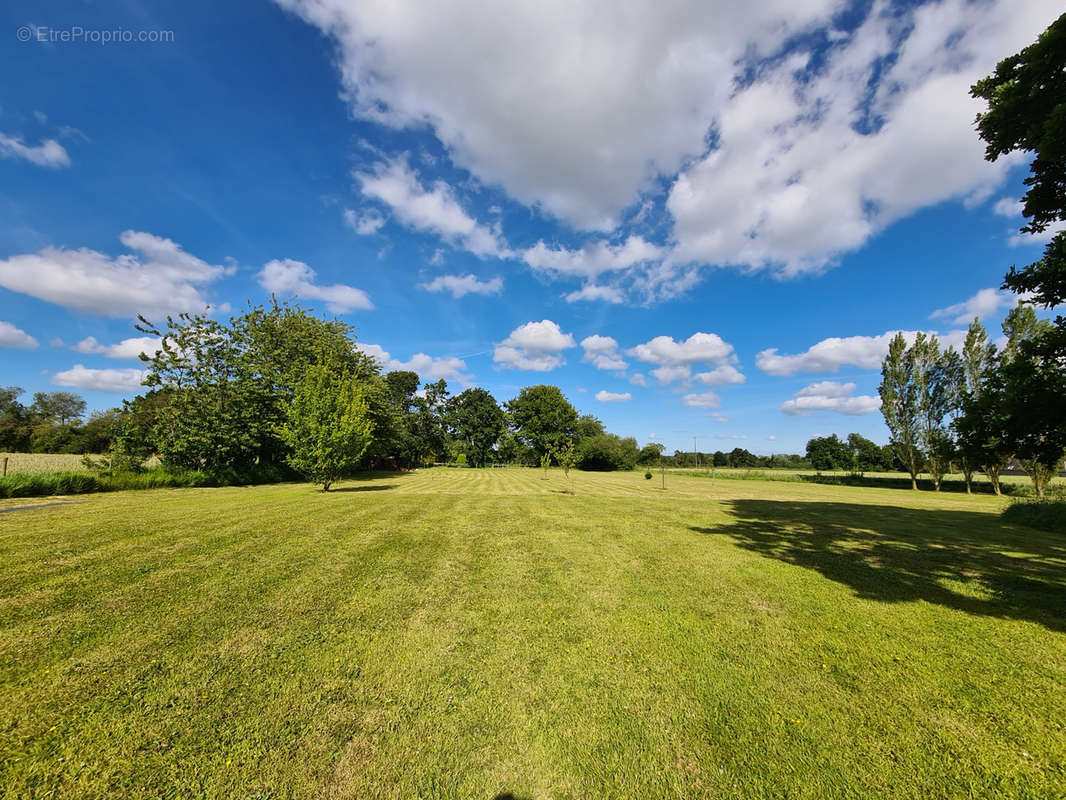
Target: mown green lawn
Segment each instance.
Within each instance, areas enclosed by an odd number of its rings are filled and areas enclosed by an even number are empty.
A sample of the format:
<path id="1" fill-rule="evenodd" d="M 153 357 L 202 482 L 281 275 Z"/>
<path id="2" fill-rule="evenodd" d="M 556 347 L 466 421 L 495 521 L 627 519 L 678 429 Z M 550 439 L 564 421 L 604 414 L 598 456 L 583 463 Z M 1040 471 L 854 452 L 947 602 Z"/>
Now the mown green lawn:
<path id="1" fill-rule="evenodd" d="M 76 498 L 77 504 L 0 514 L 0 797 L 449 798 L 872 798 L 1048 798 L 1066 795 L 1066 539 L 1001 523 L 994 497 L 669 476 L 665 493 L 639 473 L 577 476 L 571 497 L 559 472 L 439 469 L 349 482 L 326 495 L 302 485 L 125 492 Z M 0 501 L 0 509 L 57 500 Z"/>

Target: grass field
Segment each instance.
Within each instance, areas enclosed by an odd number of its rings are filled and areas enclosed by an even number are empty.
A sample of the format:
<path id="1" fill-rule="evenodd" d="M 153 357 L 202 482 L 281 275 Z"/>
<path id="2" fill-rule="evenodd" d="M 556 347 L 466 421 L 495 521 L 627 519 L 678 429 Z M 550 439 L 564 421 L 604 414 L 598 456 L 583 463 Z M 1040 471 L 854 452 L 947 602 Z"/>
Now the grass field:
<path id="1" fill-rule="evenodd" d="M 1001 522 L 997 497 L 669 476 L 665 493 L 638 473 L 577 475 L 575 497 L 564 493 L 562 474 L 501 470 L 433 470 L 350 481 L 326 495 L 302 485 L 124 492 L 75 498 L 79 503 L 0 514 L 0 797 L 438 798 L 971 798 L 1046 798 L 1066 796 L 1066 539 Z M 0 501 L 0 510 L 57 499 Z"/>

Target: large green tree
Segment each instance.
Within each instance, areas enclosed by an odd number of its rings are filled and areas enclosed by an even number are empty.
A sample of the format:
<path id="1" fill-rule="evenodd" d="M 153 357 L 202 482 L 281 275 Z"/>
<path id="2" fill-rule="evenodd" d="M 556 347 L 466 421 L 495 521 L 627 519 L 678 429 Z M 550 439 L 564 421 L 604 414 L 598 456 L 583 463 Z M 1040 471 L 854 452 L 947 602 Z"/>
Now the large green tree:
<path id="1" fill-rule="evenodd" d="M 909 348 L 902 333 L 898 333 L 891 341 L 888 353 L 882 363 L 882 381 L 878 388 L 882 403 L 881 410 L 890 433 L 890 443 L 898 459 L 910 476 L 913 489 L 917 490 L 917 476 L 923 466 L 925 455 L 922 450 L 922 419 L 920 403 L 921 387 L 913 350 Z"/>
<path id="2" fill-rule="evenodd" d="M 318 319 L 302 308 L 274 303 L 269 308 L 255 307 L 225 322 L 202 315 L 171 316 L 160 329 L 142 318 L 139 330 L 161 338 L 158 352 L 141 356 L 147 367 L 151 401 L 127 404 L 132 416 L 122 441 L 139 450 L 157 452 L 168 465 L 198 469 L 247 468 L 256 463 L 282 463 L 289 449 L 279 434 L 287 405 L 310 367 L 327 361 L 366 386 L 366 399 L 380 435 L 394 431 L 388 395 L 375 361 L 355 348 L 351 326 L 339 321 Z"/>
<path id="3" fill-rule="evenodd" d="M 1023 203 L 1023 213 L 1028 221 L 1022 232 L 1042 233 L 1054 224 L 1066 221 L 1066 14 L 1063 14 L 1040 35 L 1036 42 L 1019 52 L 1000 61 L 993 73 L 971 87 L 972 96 L 987 101 L 987 110 L 977 116 L 977 130 L 986 143 L 986 158 L 991 161 L 1019 150 L 1032 155 Z M 1032 293 L 1032 302 L 1049 307 L 1066 302 L 1066 231 L 1059 231 L 1046 246 L 1043 258 L 1021 270 L 1012 267 L 1003 285 L 1016 291 Z M 1066 327 L 1066 321 L 1059 317 L 1059 327 Z"/>
<path id="4" fill-rule="evenodd" d="M 1005 434 L 1014 454 L 1032 481 L 1037 495 L 1043 498 L 1048 482 L 1062 466 L 1066 448 L 1066 420 L 1063 416 L 1063 407 L 1066 403 L 1066 373 L 1056 331 L 1050 323 L 1037 317 L 1031 306 L 1019 302 L 1003 322 L 1003 330 L 1007 338 L 998 372 L 1004 407 Z"/>
<path id="5" fill-rule="evenodd" d="M 447 400 L 446 418 L 454 436 L 462 442 L 469 462 L 476 467 L 482 467 L 488 463 L 505 427 L 505 415 L 491 394 L 483 388 L 470 388 Z"/>
<path id="6" fill-rule="evenodd" d="M 371 442 L 373 429 L 368 406 L 364 396 L 364 384 L 338 364 L 328 362 L 309 366 L 301 379 L 293 388 L 292 398 L 286 404 L 284 421 L 278 430 L 290 450 L 288 461 L 293 468 L 328 491 L 332 483 L 357 467 L 364 452 Z"/>
<path id="7" fill-rule="evenodd" d="M 972 86 L 972 95 L 987 101 L 987 110 L 977 116 L 978 131 L 987 144 L 986 157 L 992 161 L 1019 150 L 1032 157 L 1021 209 L 1028 222 L 1021 231 L 1038 235 L 1066 221 L 1066 14 L 1061 15 L 1027 48 L 1002 60 L 993 73 Z M 1039 492 L 1053 470 L 1052 459 L 1062 460 L 1059 445 L 1066 437 L 1066 402 L 1062 401 L 1066 375 L 1066 316 L 1058 315 L 1053 327 L 1019 341 L 1017 356 L 1005 360 L 1001 368 L 1009 411 L 1007 420 L 1018 458 L 1027 466 Z M 1047 244 L 1041 259 L 1021 269 L 1011 267 L 1003 286 L 1024 295 L 1028 302 L 1050 309 L 1066 302 L 1066 230 L 1059 230 Z"/>
<path id="8" fill-rule="evenodd" d="M 39 392 L 34 394 L 30 410 L 34 414 L 44 420 L 53 421 L 61 425 L 79 422 L 85 415 L 87 406 L 86 401 L 75 393 L 61 391 L 48 393 Z"/>
<path id="9" fill-rule="evenodd" d="M 567 439 L 571 439 L 576 435 L 579 415 L 558 387 L 549 385 L 538 385 L 523 388 L 517 397 L 505 404 L 511 424 L 519 440 L 542 458 L 560 448 Z"/>

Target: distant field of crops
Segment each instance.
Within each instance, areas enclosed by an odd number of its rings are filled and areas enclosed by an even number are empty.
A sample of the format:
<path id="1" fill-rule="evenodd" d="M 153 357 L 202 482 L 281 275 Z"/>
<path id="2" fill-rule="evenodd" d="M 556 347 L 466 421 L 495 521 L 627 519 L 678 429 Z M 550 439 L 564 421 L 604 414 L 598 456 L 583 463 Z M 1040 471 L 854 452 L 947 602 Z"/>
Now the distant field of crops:
<path id="1" fill-rule="evenodd" d="M 25 453 L 0 453 L 0 466 L 5 458 L 8 460 L 7 469 L 7 475 L 73 471 L 78 471 L 86 469 L 82 462 L 83 455 L 77 454 L 47 454 Z"/>

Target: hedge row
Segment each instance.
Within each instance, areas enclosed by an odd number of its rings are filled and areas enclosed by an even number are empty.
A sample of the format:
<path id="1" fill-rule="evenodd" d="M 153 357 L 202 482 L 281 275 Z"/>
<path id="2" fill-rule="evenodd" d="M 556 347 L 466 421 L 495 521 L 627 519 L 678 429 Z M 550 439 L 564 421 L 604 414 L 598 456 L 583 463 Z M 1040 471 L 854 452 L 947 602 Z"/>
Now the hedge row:
<path id="1" fill-rule="evenodd" d="M 0 478 L 0 498 L 37 497 L 55 495 L 70 495 L 122 490 L 234 486 L 273 483 L 298 479 L 290 470 L 274 467 L 259 467 L 241 472 L 230 470 L 207 472 L 158 468 L 137 472 L 121 472 L 110 475 L 82 471 L 70 472 L 17 474 Z"/>
<path id="2" fill-rule="evenodd" d="M 1057 500 L 1047 501 L 1019 502 L 1013 503 L 1003 512 L 1002 517 L 1005 521 L 1051 532 L 1066 533 L 1066 501 Z"/>

